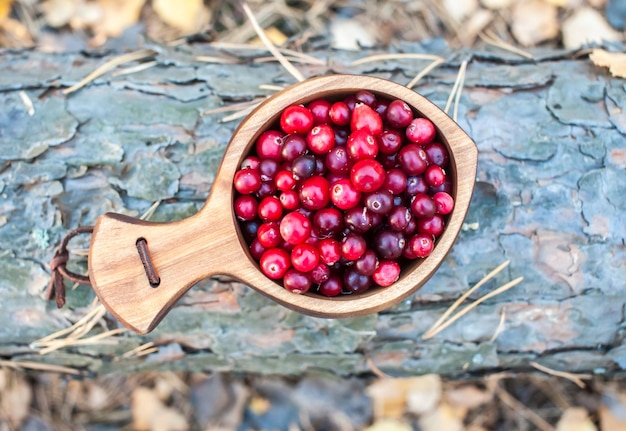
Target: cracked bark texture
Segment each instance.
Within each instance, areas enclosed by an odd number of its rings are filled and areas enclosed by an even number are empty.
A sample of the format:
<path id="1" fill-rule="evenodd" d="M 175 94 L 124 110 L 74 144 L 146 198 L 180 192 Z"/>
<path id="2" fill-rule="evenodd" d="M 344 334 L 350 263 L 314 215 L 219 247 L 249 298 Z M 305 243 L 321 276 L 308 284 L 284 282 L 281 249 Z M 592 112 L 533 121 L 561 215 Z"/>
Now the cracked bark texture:
<path id="1" fill-rule="evenodd" d="M 452 51 L 439 40 L 422 45 L 398 43 L 384 52 L 425 52 L 443 55 L 448 62 L 429 74 L 415 90 L 444 106 L 462 60 L 470 60 L 459 110 L 459 123 L 479 145 L 479 164 L 475 192 L 464 229 L 438 273 L 412 297 L 392 309 L 363 318 L 328 320 L 308 317 L 284 309 L 241 284 L 207 279 L 191 290 L 153 333 L 145 336 L 126 334 L 116 337 L 116 343 L 84 346 L 40 356 L 28 346 L 35 340 L 67 326 L 83 314 L 95 295 L 86 285 L 68 292 L 68 305 L 62 311 L 41 299 L 49 277 L 47 264 L 57 243 L 69 228 L 92 223 L 107 210 L 139 216 L 156 200 L 163 200 L 152 220 L 167 221 L 187 217 L 198 210 L 208 195 L 218 164 L 237 122 L 221 123 L 222 114 L 204 115 L 206 110 L 272 93 L 259 88 L 259 84 L 290 84 L 294 79 L 275 63 L 253 61 L 263 52 L 229 52 L 241 58 L 241 64 L 225 65 L 198 62 L 196 55 L 221 55 L 208 45 L 156 46 L 155 67 L 127 75 L 107 74 L 66 98 L 57 90 L 72 85 L 118 53 L 49 54 L 30 51 L 0 52 L 0 357 L 63 364 L 101 373 L 117 370 L 176 369 L 292 374 L 312 369 L 344 376 L 369 372 L 368 358 L 384 371 L 396 375 L 434 372 L 452 376 L 489 373 L 505 369 L 526 371 L 533 360 L 554 369 L 610 375 L 622 373 L 626 365 L 624 306 L 626 211 L 625 82 L 592 65 L 588 59 L 564 51 L 536 50 L 534 62 L 494 49 Z M 506 259 L 512 260 L 508 269 L 479 291 L 480 295 L 522 274 L 524 283 L 480 306 L 432 340 L 422 341 L 421 334 L 470 286 Z M 351 61 L 380 51 L 354 53 L 318 51 L 309 53 L 326 61 L 329 66 L 299 66 L 305 77 L 329 73 L 365 73 L 406 83 L 427 64 L 416 60 L 394 60 L 350 66 Z M 122 359 L 119 355 L 150 340 L 161 346 L 159 352 L 141 359 Z M 34 114 L 30 116 L 21 91 L 33 101 Z M 78 259 L 73 269 L 85 271 L 85 261 Z M 504 327 L 494 340 L 502 314 Z M 74 248 L 86 247 L 86 242 L 75 241 Z"/>

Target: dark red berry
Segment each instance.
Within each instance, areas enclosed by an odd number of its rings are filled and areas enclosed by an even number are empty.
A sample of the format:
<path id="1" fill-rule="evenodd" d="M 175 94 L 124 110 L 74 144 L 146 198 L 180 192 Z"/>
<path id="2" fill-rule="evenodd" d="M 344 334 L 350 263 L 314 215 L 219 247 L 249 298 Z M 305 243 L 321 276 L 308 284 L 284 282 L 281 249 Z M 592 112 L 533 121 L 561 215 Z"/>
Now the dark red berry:
<path id="1" fill-rule="evenodd" d="M 361 91 L 356 92 L 355 97 L 357 101 L 365 104 L 371 107 L 374 107 L 376 103 L 377 99 L 375 95 L 371 92 L 366 90 L 361 90 Z"/>
<path id="2" fill-rule="evenodd" d="M 292 163 L 292 173 L 293 177 L 297 180 L 301 180 L 306 179 L 310 177 L 315 174 L 316 168 L 316 157 L 310 154 L 305 154 L 295 159 Z"/>
<path id="3" fill-rule="evenodd" d="M 402 168 L 407 175 L 420 175 L 425 171 L 428 165 L 426 153 L 419 145 L 414 144 L 410 144 L 401 148 L 399 152 L 399 162 Z"/>
<path id="4" fill-rule="evenodd" d="M 285 289 L 295 294 L 301 294 L 307 292 L 310 288 L 312 283 L 312 279 L 310 275 L 299 271 L 293 268 L 286 271 L 283 278 L 283 285 Z"/>
<path id="5" fill-rule="evenodd" d="M 417 228 L 419 233 L 427 234 L 436 237 L 440 236 L 443 232 L 444 228 L 444 223 L 443 218 L 438 214 L 436 214 L 430 218 L 422 219 L 417 219 Z"/>
<path id="6" fill-rule="evenodd" d="M 364 254 L 359 258 L 355 261 L 354 266 L 357 271 L 361 274 L 367 276 L 371 276 L 377 268 L 378 264 L 378 259 L 375 252 L 372 250 L 366 250 Z"/>
<path id="7" fill-rule="evenodd" d="M 328 279 L 320 284 L 318 291 L 321 294 L 325 296 L 332 297 L 339 295 L 342 291 L 343 285 L 341 278 L 337 275 L 330 275 Z"/>
<path id="8" fill-rule="evenodd" d="M 374 248 L 379 258 L 387 260 L 393 260 L 397 259 L 401 256 L 406 243 L 404 236 L 401 232 L 397 232 L 390 230 L 384 229 L 377 232 L 373 242 Z"/>
<path id="9" fill-rule="evenodd" d="M 285 133 L 290 134 L 296 133 L 301 134 L 307 134 L 313 126 L 313 115 L 310 110 L 300 105 L 294 105 L 286 108 L 282 113 L 280 119 L 280 124 L 281 128 Z"/>
<path id="10" fill-rule="evenodd" d="M 325 159 L 325 164 L 329 171 L 336 173 L 346 173 L 350 170 L 351 165 L 346 147 L 340 146 L 335 146 L 326 154 Z"/>
<path id="11" fill-rule="evenodd" d="M 403 206 L 396 206 L 387 214 L 389 227 L 395 231 L 402 232 L 405 230 L 412 218 L 411 211 L 410 213 L 409 209 Z"/>
<path id="12" fill-rule="evenodd" d="M 407 184 L 407 176 L 402 170 L 397 168 L 394 168 L 387 171 L 385 181 L 383 187 L 394 195 L 398 195 L 405 191 Z"/>
<path id="13" fill-rule="evenodd" d="M 429 187 L 422 176 L 411 176 L 407 178 L 406 187 L 405 191 L 408 196 L 413 196 L 419 193 L 428 193 Z"/>
<path id="14" fill-rule="evenodd" d="M 314 283 L 321 283 L 325 281 L 330 277 L 331 273 L 329 266 L 324 263 L 320 262 L 310 273 L 311 278 Z"/>
<path id="15" fill-rule="evenodd" d="M 311 112 L 313 117 L 313 124 L 316 125 L 328 123 L 330 122 L 329 111 L 330 111 L 331 103 L 324 99 L 317 99 L 309 103 L 308 108 Z"/>
<path id="16" fill-rule="evenodd" d="M 331 107 L 329 111 L 329 116 L 331 121 L 335 124 L 339 126 L 345 126 L 350 124 L 351 115 L 351 111 L 345 102 L 340 101 L 334 103 Z"/>
<path id="17" fill-rule="evenodd" d="M 307 149 L 307 144 L 305 139 L 301 135 L 291 135 L 287 136 L 283 138 L 283 142 L 281 151 L 281 155 L 283 159 L 289 162 L 293 161 L 297 158 L 305 153 Z"/>
<path id="18" fill-rule="evenodd" d="M 424 193 L 417 193 L 411 202 L 411 211 L 415 217 L 422 218 L 430 218 L 435 214 L 437 210 L 436 205 L 433 199 L 428 195 Z"/>
<path id="19" fill-rule="evenodd" d="M 375 192 L 368 194 L 365 198 L 365 205 L 368 209 L 370 211 L 377 214 L 387 214 L 392 210 L 393 206 L 393 196 L 389 191 L 381 189 Z"/>
<path id="20" fill-rule="evenodd" d="M 256 150 L 257 154 L 261 160 L 266 159 L 272 159 L 278 161 L 282 160 L 283 133 L 275 130 L 269 130 L 260 135 L 256 142 Z"/>
<path id="21" fill-rule="evenodd" d="M 242 194 L 250 194 L 258 191 L 261 186 L 261 179 L 260 175 L 257 170 L 249 169 L 243 169 L 236 172 L 234 176 L 234 186 L 237 191 Z"/>
<path id="22" fill-rule="evenodd" d="M 259 165 L 259 172 L 261 176 L 261 181 L 269 181 L 273 180 L 280 167 L 279 163 L 275 160 L 271 159 L 262 159 Z"/>
<path id="23" fill-rule="evenodd" d="M 386 129 L 377 137 L 378 147 L 380 152 L 386 155 L 392 155 L 398 152 L 401 147 L 403 143 L 403 137 L 398 131 L 390 129 Z"/>
<path id="24" fill-rule="evenodd" d="M 429 165 L 423 175 L 426 182 L 429 186 L 435 187 L 443 185 L 446 177 L 445 173 L 441 167 L 434 165 Z"/>
<path id="25" fill-rule="evenodd" d="M 366 207 L 357 206 L 345 212 L 344 221 L 346 227 L 351 231 L 357 233 L 362 234 L 366 232 L 371 229 L 374 225 L 374 221 L 373 219 L 374 213 L 369 212 Z"/>
<path id="26" fill-rule="evenodd" d="M 362 293 L 369 289 L 371 285 L 371 278 L 367 276 L 361 274 L 354 268 L 349 268 L 344 272 L 343 283 L 343 289 L 345 292 L 354 294 L 358 293 Z"/>
<path id="27" fill-rule="evenodd" d="M 427 155 L 428 163 L 439 166 L 443 168 L 448 164 L 449 159 L 448 152 L 446 148 L 443 144 L 437 142 L 433 142 L 425 146 L 424 149 Z"/>
<path id="28" fill-rule="evenodd" d="M 247 156 L 242 162 L 240 166 L 241 169 L 245 169 L 247 168 L 257 170 L 259 169 L 260 160 L 258 157 L 254 156 Z"/>
<path id="29" fill-rule="evenodd" d="M 259 261 L 263 254 L 266 250 L 266 248 L 261 245 L 260 241 L 256 238 L 252 241 L 252 242 L 249 249 L 250 249 L 250 253 L 253 258 L 257 261 Z"/>
<path id="30" fill-rule="evenodd" d="M 436 205 L 437 211 L 440 214 L 444 215 L 448 214 L 453 210 L 454 206 L 454 200 L 448 193 L 444 192 L 438 192 L 433 195 L 433 199 Z"/>
<path id="31" fill-rule="evenodd" d="M 386 118 L 388 122 L 392 127 L 397 128 L 404 128 L 408 126 L 413 119 L 413 112 L 409 105 L 405 102 L 400 100 L 395 100 L 390 103 L 386 113 Z"/>
<path id="32" fill-rule="evenodd" d="M 337 234 L 343 230 L 343 215 L 341 211 L 336 208 L 330 207 L 323 208 L 316 212 L 313 219 L 313 225 L 322 235 Z"/>
<path id="33" fill-rule="evenodd" d="M 417 144 L 424 145 L 428 144 L 434 139 L 436 132 L 434 125 L 431 121 L 425 118 L 414 118 L 410 123 L 406 129 L 406 135 L 409 140 L 410 141 Z"/>
<path id="34" fill-rule="evenodd" d="M 256 217 L 257 213 L 258 204 L 257 200 L 253 197 L 249 195 L 244 195 L 237 197 L 234 203 L 234 210 L 237 217 L 241 220 L 252 220 Z"/>

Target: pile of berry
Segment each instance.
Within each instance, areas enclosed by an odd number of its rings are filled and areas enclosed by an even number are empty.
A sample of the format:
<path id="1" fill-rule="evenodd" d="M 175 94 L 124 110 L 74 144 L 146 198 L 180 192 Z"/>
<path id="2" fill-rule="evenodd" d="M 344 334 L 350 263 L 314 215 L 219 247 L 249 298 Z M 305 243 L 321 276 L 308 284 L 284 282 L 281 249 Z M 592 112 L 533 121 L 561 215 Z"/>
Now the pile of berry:
<path id="1" fill-rule="evenodd" d="M 246 157 L 234 177 L 235 196 L 234 211 L 250 247 L 250 253 L 267 277 L 281 282 L 285 288 L 295 293 L 307 292 L 314 286 L 321 295 L 335 296 L 341 293 L 361 293 L 373 285 L 390 286 L 399 278 L 402 262 L 426 257 L 433 251 L 435 239 L 444 231 L 445 216 L 453 210 L 452 183 L 446 173 L 449 157 L 446 147 L 437 141 L 437 132 L 431 120 L 419 117 L 405 101 L 383 99 L 367 91 L 360 91 L 339 101 L 315 100 L 306 105 L 291 105 L 281 113 L 280 124 L 260 135 L 251 154 Z"/>

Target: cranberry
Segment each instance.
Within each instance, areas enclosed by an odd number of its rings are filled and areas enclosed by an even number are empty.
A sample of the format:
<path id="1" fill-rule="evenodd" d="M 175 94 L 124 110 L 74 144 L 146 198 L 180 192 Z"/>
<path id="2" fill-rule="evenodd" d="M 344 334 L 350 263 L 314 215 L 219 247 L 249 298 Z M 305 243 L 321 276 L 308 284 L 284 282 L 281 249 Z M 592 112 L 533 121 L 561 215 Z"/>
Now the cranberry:
<path id="1" fill-rule="evenodd" d="M 303 181 L 299 191 L 299 198 L 301 203 L 304 208 L 312 210 L 318 210 L 327 206 L 330 201 L 330 188 L 327 180 L 322 176 L 314 176 Z"/>
<path id="2" fill-rule="evenodd" d="M 402 193 L 406 189 L 407 185 L 407 176 L 402 170 L 397 168 L 393 168 L 388 171 L 387 172 L 385 180 L 383 187 L 390 192 L 395 195 Z"/>
<path id="3" fill-rule="evenodd" d="M 294 105 L 286 108 L 282 113 L 280 119 L 280 124 L 281 128 L 285 133 L 290 134 L 296 133 L 301 134 L 305 134 L 309 132 L 313 126 L 313 115 L 310 110 L 300 105 Z"/>
<path id="4" fill-rule="evenodd" d="M 417 220 L 417 226 L 418 232 L 431 235 L 437 237 L 443 233 L 444 227 L 444 223 L 443 218 L 438 214 L 436 214 L 430 218 L 422 219 Z"/>
<path id="5" fill-rule="evenodd" d="M 357 101 L 365 104 L 371 107 L 374 107 L 376 103 L 377 99 L 375 95 L 371 92 L 366 90 L 361 90 L 355 94 L 355 97 Z"/>
<path id="6" fill-rule="evenodd" d="M 293 210 L 297 209 L 299 205 L 299 200 L 298 195 L 294 190 L 289 190 L 281 193 L 279 199 L 284 209 L 289 210 Z"/>
<path id="7" fill-rule="evenodd" d="M 313 223 L 316 229 L 323 235 L 335 234 L 340 232 L 343 228 L 343 216 L 341 211 L 336 208 L 329 207 L 327 208 L 323 208 L 316 212 L 313 219 Z"/>
<path id="8" fill-rule="evenodd" d="M 402 233 L 385 229 L 380 231 L 375 235 L 373 244 L 376 252 L 381 259 L 394 260 L 400 257 L 406 244 L 406 241 Z"/>
<path id="9" fill-rule="evenodd" d="M 260 186 L 255 195 L 260 199 L 265 198 L 263 197 L 271 196 L 275 193 L 276 189 L 275 184 L 273 181 L 269 180 L 267 181 L 262 181 Z"/>
<path id="10" fill-rule="evenodd" d="M 411 217 L 407 225 L 402 232 L 407 236 L 411 235 L 416 232 L 417 228 L 417 224 L 415 218 Z"/>
<path id="11" fill-rule="evenodd" d="M 334 103 L 331 107 L 329 111 L 329 116 L 331 121 L 335 124 L 339 126 L 345 126 L 350 124 L 351 112 L 348 106 L 345 102 L 340 101 Z"/>
<path id="12" fill-rule="evenodd" d="M 360 235 L 350 233 L 345 237 L 341 243 L 341 256 L 349 261 L 353 261 L 358 259 L 365 253 L 367 245 L 365 239 Z"/>
<path id="13" fill-rule="evenodd" d="M 259 172 L 261 176 L 262 181 L 268 181 L 273 180 L 276 174 L 279 170 L 279 164 L 276 160 L 270 159 L 263 159 L 259 165 Z"/>
<path id="14" fill-rule="evenodd" d="M 345 225 L 350 231 L 363 234 L 369 230 L 373 227 L 373 214 L 368 211 L 366 207 L 357 206 L 345 212 L 344 221 Z"/>
<path id="15" fill-rule="evenodd" d="M 343 279 L 343 288 L 346 292 L 355 294 L 364 292 L 370 288 L 371 284 L 371 278 L 367 276 L 361 274 L 354 268 L 350 268 L 345 271 Z"/>
<path id="16" fill-rule="evenodd" d="M 438 192 L 445 192 L 451 195 L 452 195 L 452 183 L 448 177 L 446 175 L 446 179 L 445 179 L 443 184 L 439 186 L 433 186 L 429 187 L 429 191 L 432 195 Z"/>
<path id="17" fill-rule="evenodd" d="M 412 218 L 411 214 L 408 208 L 400 205 L 393 208 L 388 215 L 388 221 L 389 227 L 395 231 L 401 232 L 405 230 Z"/>
<path id="18" fill-rule="evenodd" d="M 287 135 L 283 140 L 283 143 L 281 151 L 281 155 L 283 159 L 289 162 L 293 161 L 300 156 L 304 154 L 307 148 L 307 144 L 305 139 L 301 135 Z"/>
<path id="19" fill-rule="evenodd" d="M 250 248 L 250 253 L 253 258 L 254 259 L 258 261 L 259 261 L 266 249 L 260 242 L 258 239 L 254 239 L 251 244 L 249 250 Z"/>
<path id="20" fill-rule="evenodd" d="M 260 160 L 258 157 L 254 156 L 247 156 L 242 162 L 240 166 L 241 169 L 245 169 L 247 168 L 257 170 L 259 169 Z"/>
<path id="21" fill-rule="evenodd" d="M 403 143 L 403 139 L 401 134 L 398 131 L 390 129 L 385 129 L 377 139 L 378 143 L 378 147 L 380 152 L 386 155 L 392 155 L 398 152 L 401 147 Z"/>
<path id="22" fill-rule="evenodd" d="M 380 163 L 371 159 L 366 159 L 357 161 L 351 169 L 351 174 L 350 178 L 352 183 L 357 190 L 363 192 L 370 192 L 378 190 L 383 184 L 385 180 L 385 171 Z"/>
<path id="23" fill-rule="evenodd" d="M 290 255 L 284 250 L 280 248 L 272 248 L 264 252 L 260 260 L 260 267 L 263 274 L 272 279 L 281 279 L 285 274 L 291 265 Z"/>
<path id="24" fill-rule="evenodd" d="M 365 130 L 375 136 L 379 135 L 383 130 L 382 117 L 368 105 L 360 103 L 356 105 L 353 111 L 350 123 L 352 132 L 359 130 Z"/>
<path id="25" fill-rule="evenodd" d="M 258 220 L 254 220 L 241 223 L 241 230 L 245 240 L 249 243 L 257 237 L 257 234 L 260 224 Z"/>
<path id="26" fill-rule="evenodd" d="M 291 253 L 291 261 L 294 268 L 300 271 L 304 272 L 308 272 L 314 269 L 319 263 L 319 255 L 316 247 L 310 244 L 305 243 L 301 243 L 294 247 Z"/>
<path id="27" fill-rule="evenodd" d="M 397 262 L 388 260 L 380 261 L 378 268 L 374 272 L 372 277 L 375 283 L 383 287 L 387 287 L 391 285 L 397 281 L 399 277 L 400 273 L 400 267 Z"/>
<path id="28" fill-rule="evenodd" d="M 302 180 L 310 177 L 315 174 L 316 166 L 316 159 L 314 155 L 309 154 L 305 154 L 295 159 L 292 163 L 292 173 L 293 177 L 297 180 Z"/>
<path id="29" fill-rule="evenodd" d="M 260 219 L 264 221 L 277 221 L 282 217 L 283 208 L 278 198 L 274 196 L 269 196 L 262 199 L 262 200 L 258 205 L 258 214 Z"/>
<path id="30" fill-rule="evenodd" d="M 406 102 L 399 100 L 395 100 L 390 103 L 386 113 L 386 118 L 388 122 L 392 127 L 397 128 L 404 128 L 408 126 L 413 119 L 413 111 Z"/>
<path id="31" fill-rule="evenodd" d="M 360 202 L 361 194 L 349 179 L 342 179 L 332 184 L 330 194 L 330 198 L 334 205 L 343 210 L 353 208 Z"/>
<path id="32" fill-rule="evenodd" d="M 426 153 L 419 145 L 414 144 L 410 144 L 403 147 L 399 152 L 399 162 L 404 172 L 410 175 L 420 175 L 425 171 L 428 165 Z"/>
<path id="33" fill-rule="evenodd" d="M 317 99 L 309 103 L 308 108 L 311 112 L 313 117 L 313 124 L 316 125 L 328 123 L 330 122 L 329 109 L 330 111 L 331 103 L 324 99 Z"/>
<path id="34" fill-rule="evenodd" d="M 447 150 L 445 146 L 440 143 L 434 142 L 425 146 L 424 149 L 427 155 L 428 162 L 431 164 L 436 165 L 441 167 L 445 167 L 448 163 L 449 158 Z"/>
<path id="35" fill-rule="evenodd" d="M 236 172 L 234 176 L 234 186 L 237 191 L 242 194 L 250 194 L 258 191 L 261 186 L 261 177 L 259 173 L 255 170 L 251 169 L 243 169 Z"/>
<path id="36" fill-rule="evenodd" d="M 412 176 L 407 178 L 406 189 L 406 195 L 413 196 L 419 193 L 426 193 L 429 191 L 429 187 L 422 176 Z"/>
<path id="37" fill-rule="evenodd" d="M 345 145 L 350 134 L 349 130 L 345 128 L 336 128 L 335 133 L 335 141 L 336 145 L 341 146 Z"/>
<path id="38" fill-rule="evenodd" d="M 253 220 L 256 216 L 257 212 L 258 204 L 257 200 L 253 197 L 249 195 L 244 195 L 237 197 L 234 203 L 234 210 L 237 217 L 241 220 Z"/>
<path id="39" fill-rule="evenodd" d="M 303 242 L 311 235 L 311 221 L 304 215 L 296 210 L 285 215 L 280 222 L 280 235 L 287 243 L 295 245 Z"/>
<path id="40" fill-rule="evenodd" d="M 342 291 L 343 285 L 340 277 L 336 275 L 330 275 L 328 279 L 320 284 L 319 289 L 318 288 L 319 293 L 325 296 L 332 297 L 339 295 Z"/>
<path id="41" fill-rule="evenodd" d="M 349 157 L 354 160 L 359 160 L 369 158 L 374 159 L 378 153 L 378 145 L 376 140 L 372 134 L 367 130 L 361 129 L 352 133 L 348 139 L 346 146 Z"/>
<path id="42" fill-rule="evenodd" d="M 378 264 L 378 260 L 376 254 L 373 250 L 366 250 L 364 254 L 359 258 L 355 261 L 354 266 L 357 271 L 361 274 L 367 276 L 371 276 L 377 268 Z"/>
<path id="43" fill-rule="evenodd" d="M 430 218 L 436 213 L 437 209 L 436 205 L 433 199 L 428 195 L 424 193 L 416 194 L 411 203 L 411 211 L 416 217 L 421 218 Z"/>
<path id="44" fill-rule="evenodd" d="M 392 209 L 393 205 L 393 197 L 390 192 L 381 189 L 375 192 L 368 194 L 365 199 L 365 205 L 368 209 L 370 211 L 377 214 L 385 214 L 389 213 Z"/>
<path id="45" fill-rule="evenodd" d="M 345 147 L 339 146 L 335 146 L 326 154 L 325 161 L 326 166 L 329 171 L 336 173 L 347 173 L 349 170 L 351 165 L 348 156 L 348 152 Z"/>
<path id="46" fill-rule="evenodd" d="M 375 104 L 374 106 L 374 110 L 382 117 L 380 118 L 386 118 L 386 113 L 388 109 L 390 102 L 389 100 L 385 99 L 378 99 Z"/>
<path id="47" fill-rule="evenodd" d="M 319 256 L 320 260 L 327 265 L 331 265 L 339 261 L 341 257 L 341 244 L 336 240 L 331 238 L 321 239 L 318 244 Z"/>
<path id="48" fill-rule="evenodd" d="M 288 191 L 293 189 L 296 185 L 296 181 L 293 177 L 291 172 L 286 170 L 282 170 L 277 173 L 274 178 L 275 184 L 277 189 L 283 191 Z"/>
<path id="49" fill-rule="evenodd" d="M 442 168 L 436 165 L 429 165 L 424 173 L 424 178 L 426 182 L 430 186 L 436 187 L 443 185 L 446 177 L 445 173 Z"/>
<path id="50" fill-rule="evenodd" d="M 319 154 L 326 154 L 335 144 L 335 133 L 331 126 L 327 124 L 321 124 L 312 128 L 309 132 L 306 139 L 308 148 L 314 153 Z"/>
<path id="51" fill-rule="evenodd" d="M 407 248 L 410 249 L 415 256 L 420 258 L 424 258 L 431 254 L 431 253 L 434 248 L 434 244 L 431 235 L 422 234 L 418 234 L 410 238 Z"/>
<path id="52" fill-rule="evenodd" d="M 317 283 L 321 283 L 325 281 L 330 277 L 331 273 L 329 266 L 324 263 L 319 263 L 310 273 L 313 282 Z"/>
<path id="53" fill-rule="evenodd" d="M 350 95 L 352 96 L 347 96 L 344 100 L 344 102 L 349 109 L 351 113 L 355 108 L 358 102 L 356 98 L 357 97 Z"/>
<path id="54" fill-rule="evenodd" d="M 432 122 L 425 118 L 414 118 L 410 123 L 406 129 L 406 135 L 409 140 L 414 143 L 422 145 L 428 144 L 434 139 L 436 132 L 435 128 Z"/>
<path id="55" fill-rule="evenodd" d="M 260 225 L 257 231 L 256 236 L 261 245 L 266 248 L 273 248 L 278 246 L 281 242 L 282 238 L 280 234 L 279 224 L 275 222 L 267 222 Z"/>
<path id="56" fill-rule="evenodd" d="M 307 292 L 310 288 L 312 283 L 312 279 L 310 275 L 299 271 L 295 269 L 288 269 L 284 275 L 283 280 L 283 284 L 285 289 L 295 294 L 301 294 Z"/>
<path id="57" fill-rule="evenodd" d="M 283 132 L 275 130 L 269 130 L 260 135 L 256 142 L 256 152 L 260 159 L 271 159 L 279 161 L 282 159 Z"/>
<path id="58" fill-rule="evenodd" d="M 438 192 L 433 195 L 433 199 L 436 205 L 437 211 L 440 214 L 444 215 L 448 214 L 453 210 L 454 206 L 454 200 L 448 193 L 444 192 Z"/>

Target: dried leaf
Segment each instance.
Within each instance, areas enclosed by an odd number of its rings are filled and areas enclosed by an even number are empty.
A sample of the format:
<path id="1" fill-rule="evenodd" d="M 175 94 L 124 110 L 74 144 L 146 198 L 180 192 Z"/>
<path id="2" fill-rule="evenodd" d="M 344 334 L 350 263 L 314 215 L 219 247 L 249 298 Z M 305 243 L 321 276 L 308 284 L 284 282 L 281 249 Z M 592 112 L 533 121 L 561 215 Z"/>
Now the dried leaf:
<path id="1" fill-rule="evenodd" d="M 45 22 L 50 26 L 57 28 L 67 25 L 77 12 L 77 3 L 73 0 L 47 0 L 41 4 L 41 9 L 43 13 Z"/>
<path id="2" fill-rule="evenodd" d="M 364 429 L 364 431 L 413 431 L 411 425 L 403 421 L 394 419 L 383 419 L 375 421 L 371 426 Z"/>
<path id="3" fill-rule="evenodd" d="M 374 414 L 376 418 L 400 418 L 407 410 L 416 414 L 420 414 L 431 410 L 436 406 L 440 399 L 442 390 L 440 377 L 436 375 L 427 375 L 419 377 L 405 378 L 381 379 L 376 381 L 367 388 L 367 394 L 373 400 L 374 408 Z"/>
<path id="4" fill-rule="evenodd" d="M 204 5 L 203 0 L 153 0 L 153 8 L 163 22 L 178 30 L 183 34 L 190 34 L 198 32 L 204 24 L 208 23 L 210 16 L 210 11 Z"/>
<path id="5" fill-rule="evenodd" d="M 626 418 L 619 418 L 613 413 L 612 409 L 602 404 L 598 411 L 600 420 L 600 431 L 626 431 Z"/>
<path id="6" fill-rule="evenodd" d="M 13 0 L 0 0 L 0 21 L 8 17 L 10 13 Z"/>
<path id="7" fill-rule="evenodd" d="M 98 2 L 101 8 L 103 16 L 102 20 L 97 23 L 94 27 L 95 32 L 106 37 L 117 37 L 121 35 L 125 29 L 136 23 L 140 19 L 141 12 L 146 0 L 99 0 Z"/>
<path id="8" fill-rule="evenodd" d="M 331 23 L 330 30 L 332 43 L 332 47 L 336 49 L 357 51 L 361 50 L 361 47 L 370 47 L 374 45 L 375 41 L 371 32 L 367 29 L 358 21 L 354 19 L 334 19 Z"/>
<path id="9" fill-rule="evenodd" d="M 450 17 L 454 19 L 457 23 L 461 23 L 467 18 L 471 16 L 475 12 L 478 7 L 478 0 L 443 0 L 442 5 Z"/>
<path id="10" fill-rule="evenodd" d="M 32 391 L 30 386 L 24 379 L 20 373 L 6 369 L 0 369 L 0 424 L 6 422 L 11 429 L 20 429 L 20 426 L 28 415 L 32 395 Z"/>
<path id="11" fill-rule="evenodd" d="M 268 38 L 274 45 L 279 46 L 283 45 L 289 38 L 277 28 L 273 26 L 263 30 Z M 259 37 L 253 39 L 249 42 L 251 46 L 252 45 L 259 46 L 263 46 L 263 43 Z"/>
<path id="12" fill-rule="evenodd" d="M 595 65 L 608 68 L 612 76 L 622 78 L 626 78 L 626 53 L 617 53 L 611 52 L 601 49 L 594 49 L 589 57 Z"/>
<path id="13" fill-rule="evenodd" d="M 444 395 L 446 400 L 452 405 L 462 407 L 469 409 L 473 409 L 490 402 L 493 400 L 494 395 L 493 391 L 486 390 L 482 390 L 475 386 L 471 385 L 466 385 L 461 387 L 447 390 Z"/>
<path id="14" fill-rule="evenodd" d="M 462 407 L 455 407 L 445 402 L 442 402 L 437 409 L 422 416 L 419 420 L 420 429 L 423 431 L 439 431 L 443 430 L 450 431 L 463 431 L 464 428 L 463 421 L 468 410 Z"/>
<path id="15" fill-rule="evenodd" d="M 572 407 L 565 410 L 556 427 L 556 431 L 597 431 L 597 429 L 590 419 L 587 410 L 581 407 Z"/>
<path id="16" fill-rule="evenodd" d="M 622 40 L 622 35 L 611 27 L 600 13 L 594 9 L 589 7 L 585 7 L 578 10 L 564 21 L 562 25 L 562 29 L 563 43 L 565 48 L 572 49 L 577 48 L 585 44 L 595 42 L 600 43 L 603 41 L 618 41 Z"/>
<path id="17" fill-rule="evenodd" d="M 517 3 L 513 9 L 512 16 L 512 32 L 517 41 L 524 46 L 530 46 L 535 45 L 540 42 L 554 38 L 558 35 L 559 30 L 558 11 L 556 7 L 539 0 L 530 0 L 532 1 Z"/>
<path id="18" fill-rule="evenodd" d="M 189 429 L 186 419 L 181 413 L 163 404 L 156 393 L 149 389 L 144 387 L 138 387 L 133 391 L 131 401 L 131 407 L 133 419 L 133 429 L 139 430 L 160 431 L 177 430 L 184 431 Z"/>
<path id="19" fill-rule="evenodd" d="M 493 10 L 506 8 L 512 5 L 515 1 L 516 0 L 481 0 L 481 4 L 485 7 Z"/>

